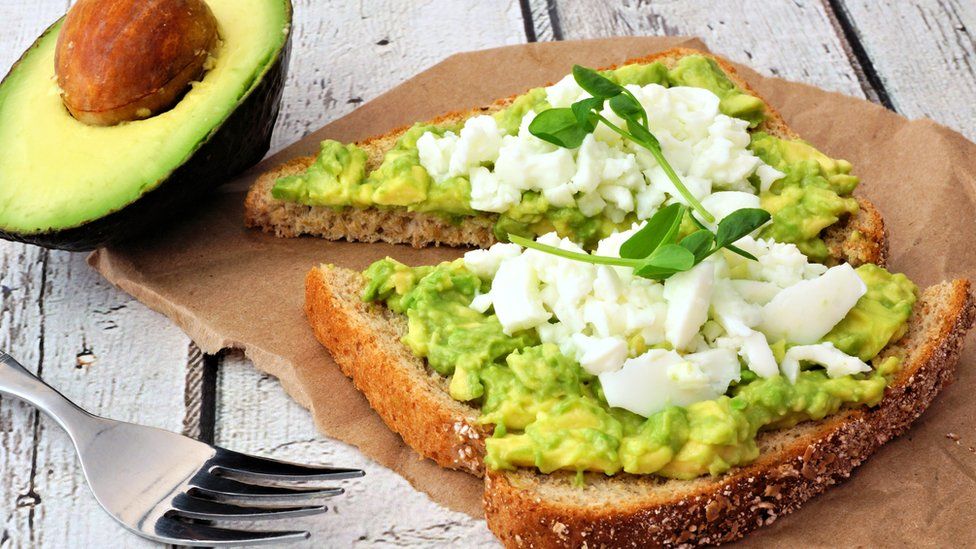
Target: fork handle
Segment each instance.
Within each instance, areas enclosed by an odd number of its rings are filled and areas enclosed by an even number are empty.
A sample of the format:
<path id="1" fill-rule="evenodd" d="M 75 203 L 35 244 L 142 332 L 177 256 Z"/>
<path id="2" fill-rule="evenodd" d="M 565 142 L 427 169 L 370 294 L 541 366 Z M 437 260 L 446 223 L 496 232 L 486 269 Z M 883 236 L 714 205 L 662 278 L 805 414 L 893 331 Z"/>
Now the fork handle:
<path id="1" fill-rule="evenodd" d="M 29 371 L 22 365 L 8 354 L 0 350 L 0 393 L 15 397 L 34 406 L 56 421 L 74 438 L 92 427 L 92 420 L 96 417 L 81 408 Z"/>

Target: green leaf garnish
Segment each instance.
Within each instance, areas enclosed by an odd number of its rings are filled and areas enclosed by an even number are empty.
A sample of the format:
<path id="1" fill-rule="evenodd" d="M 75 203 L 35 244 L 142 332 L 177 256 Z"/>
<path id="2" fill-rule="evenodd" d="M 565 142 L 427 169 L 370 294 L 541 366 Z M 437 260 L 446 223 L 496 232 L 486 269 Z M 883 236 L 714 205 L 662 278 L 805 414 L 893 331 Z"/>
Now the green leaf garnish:
<path id="1" fill-rule="evenodd" d="M 623 93 L 614 97 L 609 100 L 609 106 L 613 112 L 625 120 L 635 119 L 640 120 L 646 113 L 642 106 L 633 95 L 629 93 Z"/>
<path id="2" fill-rule="evenodd" d="M 682 204 L 673 204 L 661 209 L 652 216 L 643 227 L 622 244 L 619 252 L 621 257 L 636 259 L 648 257 L 663 244 L 672 242 L 679 228 L 686 209 Z"/>
<path id="3" fill-rule="evenodd" d="M 623 87 L 601 75 L 595 70 L 578 65 L 573 66 L 572 73 L 578 85 L 593 96 L 594 98 L 609 99 L 622 93 Z"/>
<path id="4" fill-rule="evenodd" d="M 752 254 L 738 247 L 731 244 L 726 244 L 725 248 L 749 260 L 758 261 L 758 259 Z"/>
<path id="5" fill-rule="evenodd" d="M 593 264 L 620 266 L 633 268 L 639 265 L 639 261 L 632 259 L 610 257 L 570 251 L 537 242 L 531 239 L 513 234 L 508 234 L 509 241 L 525 248 L 532 249 L 560 257 Z"/>
<path id="6" fill-rule="evenodd" d="M 587 134 L 593 130 L 580 125 L 572 109 L 568 108 L 554 108 L 545 110 L 534 117 L 529 126 L 530 133 L 543 140 L 564 148 L 578 148 Z"/>
<path id="7" fill-rule="evenodd" d="M 718 247 L 725 247 L 737 241 L 763 225 L 770 220 L 771 216 L 766 210 L 755 208 L 738 209 L 720 221 L 716 234 L 716 243 Z"/>
<path id="8" fill-rule="evenodd" d="M 707 230 L 699 229 L 682 239 L 679 244 L 694 255 L 696 262 L 700 262 L 708 256 L 712 250 L 712 246 L 715 240 L 715 235 Z"/>
<path id="9" fill-rule="evenodd" d="M 697 263 L 694 254 L 685 248 L 675 244 L 664 244 L 641 262 L 639 266 L 635 268 L 635 274 L 642 277 L 661 280 L 679 272 L 687 271 Z"/>

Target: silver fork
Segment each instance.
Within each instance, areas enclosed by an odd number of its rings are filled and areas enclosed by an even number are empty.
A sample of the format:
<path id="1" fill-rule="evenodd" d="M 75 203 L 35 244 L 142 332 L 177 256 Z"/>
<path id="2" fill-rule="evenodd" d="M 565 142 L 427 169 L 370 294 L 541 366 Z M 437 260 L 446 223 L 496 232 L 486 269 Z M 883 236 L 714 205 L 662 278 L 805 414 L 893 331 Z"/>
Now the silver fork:
<path id="1" fill-rule="evenodd" d="M 360 477 L 364 474 L 362 470 L 308 466 L 251 456 L 213 446 L 167 431 L 99 417 L 85 411 L 32 374 L 6 353 L 0 351 L 0 392 L 26 401 L 50 416 L 66 430 L 74 444 L 91 490 L 101 506 L 127 529 L 141 536 L 165 543 L 195 546 L 221 546 L 289 541 L 309 538 L 306 531 L 257 531 L 222 528 L 211 525 L 210 521 L 287 518 L 326 512 L 326 505 L 297 505 L 315 499 L 342 494 L 342 488 L 312 488 L 296 486 L 281 486 L 280 482 L 309 481 L 330 481 Z"/>

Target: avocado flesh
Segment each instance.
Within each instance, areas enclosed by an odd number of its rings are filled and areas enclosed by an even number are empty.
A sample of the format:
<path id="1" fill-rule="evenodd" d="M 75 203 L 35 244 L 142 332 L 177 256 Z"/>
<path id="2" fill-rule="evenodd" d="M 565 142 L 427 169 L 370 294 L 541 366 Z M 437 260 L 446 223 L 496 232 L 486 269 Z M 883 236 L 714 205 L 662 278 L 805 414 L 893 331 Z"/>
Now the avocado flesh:
<path id="1" fill-rule="evenodd" d="M 259 160 L 267 150 L 278 107 L 286 65 L 291 11 L 289 0 L 207 0 L 217 20 L 222 42 L 211 68 L 172 109 L 151 118 L 110 127 L 88 126 L 74 119 L 63 106 L 54 76 L 54 54 L 61 21 L 49 28 L 22 57 L 0 85 L 0 211 L 0 231 L 6 237 L 64 249 L 86 249 L 131 236 L 171 215 L 180 207 L 196 201 L 206 191 Z"/>

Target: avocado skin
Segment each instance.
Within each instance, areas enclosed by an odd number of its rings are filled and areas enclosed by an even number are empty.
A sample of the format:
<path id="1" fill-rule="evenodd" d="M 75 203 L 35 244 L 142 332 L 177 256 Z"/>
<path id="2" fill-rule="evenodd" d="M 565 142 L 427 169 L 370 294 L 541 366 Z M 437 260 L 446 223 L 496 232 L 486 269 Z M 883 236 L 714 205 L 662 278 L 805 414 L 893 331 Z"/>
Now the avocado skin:
<path id="1" fill-rule="evenodd" d="M 259 82 L 222 123 L 215 127 L 192 155 L 155 188 L 119 210 L 76 227 L 26 234 L 0 230 L 0 238 L 50 248 L 72 251 L 85 251 L 135 238 L 151 229 L 160 228 L 180 219 L 214 189 L 261 160 L 270 148 L 270 140 L 278 115 L 290 56 L 292 37 L 290 24 L 289 33 L 274 62 L 261 77 Z M 292 20 L 292 5 L 288 1 L 288 21 Z M 54 22 L 38 39 L 43 38 L 58 22 Z M 36 42 L 21 57 L 21 61 L 34 49 Z"/>

